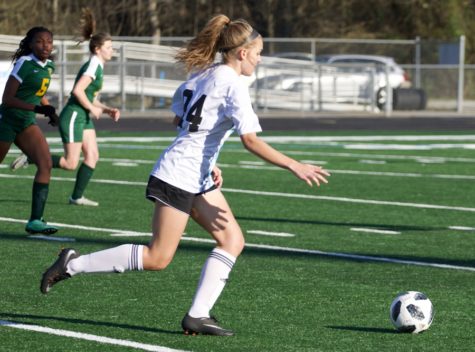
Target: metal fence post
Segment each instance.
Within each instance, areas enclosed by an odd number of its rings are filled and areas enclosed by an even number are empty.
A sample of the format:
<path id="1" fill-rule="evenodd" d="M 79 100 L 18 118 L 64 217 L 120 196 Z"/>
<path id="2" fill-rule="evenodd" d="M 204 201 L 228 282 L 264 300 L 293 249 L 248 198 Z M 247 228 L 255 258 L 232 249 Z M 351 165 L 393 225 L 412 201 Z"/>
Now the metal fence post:
<path id="1" fill-rule="evenodd" d="M 60 46 L 57 48 L 61 51 L 60 52 L 59 56 L 61 61 L 60 80 L 60 85 L 58 95 L 58 107 L 59 111 L 63 109 L 64 103 L 64 94 L 66 82 L 67 69 L 67 65 L 66 52 L 64 40 L 62 40 Z"/>
<path id="2" fill-rule="evenodd" d="M 460 113 L 463 111 L 464 95 L 464 67 L 465 45 L 465 36 L 461 34 L 459 43 L 459 59 L 458 76 L 457 99 L 457 112 Z"/>
<path id="3" fill-rule="evenodd" d="M 322 99 L 323 99 L 322 92 L 322 81 L 321 83 L 322 77 L 322 65 L 320 64 L 318 64 L 318 104 L 318 111 L 322 111 L 323 110 Z"/>
<path id="4" fill-rule="evenodd" d="M 389 80 L 389 66 L 385 64 L 385 70 L 386 86 L 385 91 L 386 89 L 386 96 L 385 115 L 386 117 L 390 117 L 392 112 L 392 100 L 393 102 L 392 95 L 393 91 Z"/>
<path id="5" fill-rule="evenodd" d="M 421 85 L 421 67 L 420 69 L 421 61 L 421 41 L 419 36 L 418 35 L 415 39 L 415 63 L 416 67 L 415 72 L 415 87 L 420 89 Z"/>
<path id="6" fill-rule="evenodd" d="M 120 85 L 121 107 L 121 111 L 125 111 L 126 105 L 126 101 L 125 80 L 125 75 L 126 71 L 125 62 L 125 47 L 122 43 L 120 47 L 119 68 L 119 73 L 120 77 L 119 81 Z"/>

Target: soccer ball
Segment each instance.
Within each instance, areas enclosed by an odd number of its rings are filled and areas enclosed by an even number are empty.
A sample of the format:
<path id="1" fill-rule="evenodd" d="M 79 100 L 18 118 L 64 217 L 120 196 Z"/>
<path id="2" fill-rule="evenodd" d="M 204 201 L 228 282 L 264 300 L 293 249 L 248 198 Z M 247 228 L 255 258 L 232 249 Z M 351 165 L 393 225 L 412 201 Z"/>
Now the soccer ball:
<path id="1" fill-rule="evenodd" d="M 401 292 L 393 301 L 390 307 L 390 317 L 391 321 L 397 330 L 401 332 L 413 333 L 416 334 L 426 330 L 430 327 L 434 316 L 434 311 L 432 303 L 426 295 L 420 292 L 415 291 Z"/>

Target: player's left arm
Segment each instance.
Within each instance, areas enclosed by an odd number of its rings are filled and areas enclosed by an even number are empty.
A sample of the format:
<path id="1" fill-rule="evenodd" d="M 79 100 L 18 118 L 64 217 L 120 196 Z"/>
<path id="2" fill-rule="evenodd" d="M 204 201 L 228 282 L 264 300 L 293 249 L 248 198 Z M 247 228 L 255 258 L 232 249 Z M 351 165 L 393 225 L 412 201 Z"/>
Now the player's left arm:
<path id="1" fill-rule="evenodd" d="M 290 171 L 298 178 L 306 182 L 310 187 L 314 183 L 318 186 L 322 183 L 328 183 L 326 177 L 330 176 L 329 172 L 318 166 L 309 164 L 305 164 L 291 158 L 278 151 L 256 136 L 256 133 L 248 133 L 240 136 L 242 142 L 247 150 L 264 160 L 272 164 Z"/>
<path id="2" fill-rule="evenodd" d="M 97 107 L 102 109 L 103 113 L 108 114 L 113 120 L 117 122 L 119 120 L 120 116 L 120 111 L 119 109 L 110 107 L 104 104 L 96 97 L 93 102 L 93 105 Z"/>

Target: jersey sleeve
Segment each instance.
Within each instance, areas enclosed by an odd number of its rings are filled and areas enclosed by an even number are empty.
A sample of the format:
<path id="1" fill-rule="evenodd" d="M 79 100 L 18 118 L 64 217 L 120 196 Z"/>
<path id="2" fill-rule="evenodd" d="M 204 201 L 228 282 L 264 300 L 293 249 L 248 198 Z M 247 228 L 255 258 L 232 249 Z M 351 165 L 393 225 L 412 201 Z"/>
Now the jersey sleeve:
<path id="1" fill-rule="evenodd" d="M 19 82 L 22 83 L 24 78 L 30 73 L 30 71 L 24 64 L 26 60 L 22 57 L 16 61 L 10 74 L 12 76 Z"/>
<path id="2" fill-rule="evenodd" d="M 257 116 L 253 109 L 248 87 L 242 82 L 240 81 L 231 87 L 228 99 L 227 110 L 226 115 L 231 117 L 235 127 L 236 132 L 240 135 L 251 133 L 261 132 L 262 130 Z"/>
<path id="3" fill-rule="evenodd" d="M 99 69 L 100 69 L 100 63 L 98 59 L 94 56 L 91 59 L 87 68 L 84 72 L 83 75 L 86 75 L 90 77 L 94 80 L 95 80 Z"/>
<path id="4" fill-rule="evenodd" d="M 181 84 L 177 89 L 174 94 L 172 101 L 171 109 L 176 116 L 182 117 L 184 113 L 183 91 L 184 84 Z"/>

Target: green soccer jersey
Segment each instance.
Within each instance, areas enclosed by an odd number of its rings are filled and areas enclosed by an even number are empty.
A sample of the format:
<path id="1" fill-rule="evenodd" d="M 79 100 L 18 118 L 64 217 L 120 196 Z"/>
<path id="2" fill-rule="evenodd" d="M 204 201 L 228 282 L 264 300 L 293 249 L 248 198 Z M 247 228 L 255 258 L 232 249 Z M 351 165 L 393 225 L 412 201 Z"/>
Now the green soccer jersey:
<path id="1" fill-rule="evenodd" d="M 25 102 L 35 105 L 40 105 L 41 98 L 45 95 L 50 84 L 52 74 L 55 68 L 53 61 L 49 60 L 45 62 L 40 61 L 32 54 L 20 57 L 15 63 L 12 71 L 10 75 L 14 77 L 20 84 L 16 93 L 15 97 Z M 0 114 L 5 120 L 15 122 L 16 119 L 23 119 L 23 120 L 35 118 L 35 112 L 15 108 L 7 107 L 2 104 L 0 107 Z"/>
<path id="2" fill-rule="evenodd" d="M 89 101 L 92 103 L 102 88 L 103 82 L 103 64 L 95 54 L 81 67 L 76 77 L 74 85 L 77 83 L 80 78 L 84 75 L 90 76 L 92 78 L 92 82 L 88 86 L 85 91 L 85 93 Z M 68 105 L 72 104 L 81 106 L 81 105 L 75 96 L 71 94 Z"/>

